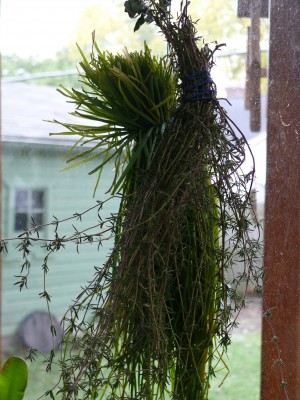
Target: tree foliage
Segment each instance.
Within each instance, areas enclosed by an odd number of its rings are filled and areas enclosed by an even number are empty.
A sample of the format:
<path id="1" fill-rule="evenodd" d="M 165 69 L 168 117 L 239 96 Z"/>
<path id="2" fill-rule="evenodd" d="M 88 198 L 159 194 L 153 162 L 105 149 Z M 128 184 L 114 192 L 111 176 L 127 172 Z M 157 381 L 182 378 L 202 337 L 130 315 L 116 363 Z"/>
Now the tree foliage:
<path id="1" fill-rule="evenodd" d="M 26 59 L 13 55 L 3 55 L 3 77 L 21 76 L 38 72 L 64 71 L 72 69 L 79 61 L 78 51 L 74 43 L 78 43 L 85 53 L 91 51 L 91 37 L 93 30 L 100 49 L 108 49 L 112 51 L 118 51 L 127 46 L 132 50 L 137 50 L 143 48 L 143 41 L 147 41 L 148 45 L 156 54 L 163 55 L 166 49 L 166 44 L 162 36 L 153 24 L 143 25 L 143 31 L 132 32 L 135 22 L 128 19 L 124 10 L 124 1 L 112 0 L 109 7 L 114 12 L 103 12 L 103 4 L 99 3 L 87 7 L 81 16 L 74 30 L 72 39 L 59 50 L 54 58 L 43 60 L 38 60 L 32 57 Z M 249 19 L 242 19 L 237 17 L 237 6 L 236 1 L 228 0 L 213 0 L 208 2 L 190 1 L 189 11 L 195 21 L 200 35 L 208 42 L 227 43 L 227 51 L 238 50 L 246 51 L 246 38 Z M 34 83 L 51 85 L 56 86 L 60 83 L 70 86 L 77 86 L 76 78 L 72 77 L 35 79 Z M 230 59 L 229 67 L 231 80 L 238 77 L 245 68 L 244 57 L 238 56 Z M 267 33 L 267 24 L 263 22 L 262 37 L 265 38 Z"/>

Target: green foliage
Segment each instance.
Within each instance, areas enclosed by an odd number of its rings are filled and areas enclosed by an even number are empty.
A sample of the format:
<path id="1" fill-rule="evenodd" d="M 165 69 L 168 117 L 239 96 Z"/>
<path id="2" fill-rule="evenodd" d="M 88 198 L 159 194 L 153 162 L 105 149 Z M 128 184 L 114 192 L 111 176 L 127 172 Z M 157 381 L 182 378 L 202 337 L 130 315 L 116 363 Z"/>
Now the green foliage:
<path id="1" fill-rule="evenodd" d="M 0 396 L 1 400 L 22 400 L 27 386 L 28 376 L 28 371 L 27 366 L 24 360 L 18 357 L 10 357 L 5 363 L 2 368 L 0 375 Z"/>
<path id="2" fill-rule="evenodd" d="M 34 74 L 46 73 L 59 72 L 63 75 L 64 71 L 74 70 L 74 65 L 78 59 L 70 55 L 70 50 L 65 49 L 57 53 L 57 54 L 54 58 L 42 60 L 30 57 L 24 59 L 16 55 L 2 55 L 2 63 L 3 71 L 2 69 L 3 78 L 10 78 L 14 77 L 19 78 L 28 76 Z M 30 80 L 31 83 L 42 85 L 57 86 L 58 84 L 63 82 L 67 85 L 76 85 L 78 81 L 75 72 L 74 75 L 69 76 L 60 76 L 54 77 L 52 76 Z"/>
<path id="3" fill-rule="evenodd" d="M 124 2 L 119 0 L 111 0 L 105 12 L 103 12 L 103 7 L 100 3 L 94 4 L 86 8 L 82 14 L 73 35 L 73 39 L 70 43 L 69 47 L 73 46 L 74 41 L 80 44 L 81 49 L 85 52 L 89 51 L 91 40 L 91 33 L 95 31 L 95 37 L 98 45 L 101 50 L 106 49 L 112 49 L 116 52 L 121 50 L 125 47 L 130 45 L 130 50 L 140 50 L 143 46 L 145 40 L 148 44 L 157 54 L 165 54 L 165 50 L 166 46 L 161 35 L 155 34 L 157 30 L 154 25 L 149 25 L 141 32 L 134 33 L 132 23 L 127 17 L 127 15 L 124 11 Z"/>
<path id="4" fill-rule="evenodd" d="M 64 319 L 67 325 L 65 351 L 62 361 L 63 398 L 76 398 L 79 392 L 85 399 L 104 398 L 158 399 L 207 400 L 211 378 L 222 361 L 230 341 L 229 333 L 234 323 L 233 313 L 243 305 L 234 289 L 230 289 L 225 277 L 226 268 L 231 268 L 238 260 L 244 263 L 244 272 L 239 279 L 248 281 L 255 272 L 255 252 L 257 241 L 250 239 L 249 232 L 252 228 L 250 217 L 251 209 L 250 194 L 254 171 L 244 175 L 241 168 L 245 159 L 245 141 L 242 133 L 238 136 L 226 114 L 217 101 L 215 86 L 210 76 L 214 55 L 219 46 L 212 50 L 205 44 L 198 48 L 195 26 L 184 10 L 176 23 L 169 20 L 168 11 L 157 2 L 149 2 L 147 13 L 164 34 L 170 47 L 169 63 L 152 57 L 148 48 L 143 52 L 127 53 L 123 56 L 101 52 L 95 42 L 90 61 L 81 50 L 82 61 L 80 77 L 85 86 L 82 90 L 60 88 L 61 92 L 77 107 L 72 115 L 89 120 L 89 125 L 60 123 L 68 129 L 61 135 L 79 135 L 78 145 L 85 145 L 86 149 L 68 159 L 73 167 L 97 158 L 100 165 L 90 173 L 98 172 L 97 185 L 104 165 L 113 159 L 115 166 L 115 176 L 111 188 L 112 193 L 121 193 L 121 204 L 118 215 L 112 218 L 112 231 L 115 235 L 115 245 L 105 265 L 97 271 L 95 278 L 83 291 Z M 79 316 L 82 310 L 93 310 L 93 316 L 82 320 Z M 132 16 L 139 13 L 127 7 Z M 232 300 L 233 306 L 228 306 L 228 295 Z"/>
<path id="5" fill-rule="evenodd" d="M 98 45 L 102 49 L 112 48 L 117 49 L 123 48 L 129 44 L 131 49 L 140 49 L 145 39 L 149 46 L 158 54 L 164 54 L 166 46 L 162 38 L 156 31 L 154 24 L 144 24 L 143 29 L 133 33 L 133 25 L 124 12 L 124 6 L 128 8 L 131 17 L 136 17 L 140 7 L 145 11 L 139 16 L 143 17 L 135 23 L 137 27 L 152 20 L 146 12 L 147 8 L 144 1 L 141 6 L 139 1 L 126 1 L 123 7 L 123 2 L 112 0 L 110 4 L 113 12 L 104 12 L 101 4 L 91 5 L 84 10 L 74 30 L 72 40 L 59 51 L 53 59 L 39 60 L 35 57 L 21 58 L 16 55 L 2 55 L 4 77 L 20 76 L 40 72 L 64 71 L 73 69 L 79 60 L 75 42 L 79 43 L 82 50 L 87 53 L 90 48 L 91 32 L 95 31 Z M 206 42 L 216 41 L 220 43 L 227 42 L 230 47 L 229 52 L 233 49 L 240 51 L 246 51 L 247 26 L 249 26 L 249 19 L 237 17 L 237 5 L 235 1 L 211 0 L 209 5 L 205 2 L 192 1 L 189 5 L 189 12 L 197 22 L 197 28 Z M 42 84 L 56 86 L 60 83 L 68 87 L 78 87 L 78 82 L 76 77 L 65 76 L 67 77 L 57 77 L 43 78 L 32 81 L 36 84 Z M 245 70 L 245 55 L 237 55 L 229 59 L 230 79 L 238 79 Z M 268 32 L 267 23 L 265 18 L 262 22 L 262 39 L 266 38 Z M 168 1 L 162 0 L 161 5 L 165 10 L 168 5 Z"/>
<path id="6" fill-rule="evenodd" d="M 260 372 L 260 355 L 261 335 L 259 331 L 240 334 L 233 333 L 232 342 L 225 357 L 230 372 L 226 380 L 221 384 L 224 378 L 228 374 L 228 370 L 221 370 L 216 372 L 216 377 L 211 380 L 210 400 L 227 400 L 232 399 L 255 400 L 259 400 Z M 59 379 L 60 374 L 59 365 L 53 364 L 51 372 L 46 372 L 46 366 L 43 356 L 38 354 L 35 360 L 28 364 L 29 374 L 29 381 L 25 396 L 25 400 L 31 400 L 35 399 L 47 391 L 50 387 L 54 387 Z M 55 388 L 53 392 L 55 400 L 61 397 L 55 394 Z M 246 327 L 253 322 L 249 320 L 245 321 Z"/>
<path id="7" fill-rule="evenodd" d="M 135 18 L 139 16 L 134 28 L 134 32 L 138 31 L 141 26 L 145 23 L 149 23 L 153 22 L 151 11 L 151 2 L 140 0 L 129 0 L 124 2 L 125 10 L 130 18 Z M 167 13 L 168 7 L 171 3 L 171 0 L 159 0 L 158 5 L 161 10 Z"/>
<path id="8" fill-rule="evenodd" d="M 99 228 L 114 238 L 114 246 L 105 264 L 96 270 L 94 278 L 83 290 L 64 317 L 65 333 L 60 365 L 62 385 L 59 390 L 63 399 L 95 399 L 176 400 L 207 400 L 211 379 L 224 360 L 224 356 L 230 343 L 230 331 L 235 324 L 236 312 L 244 305 L 235 287 L 241 281 L 256 280 L 255 262 L 258 243 L 249 236 L 252 230 L 250 194 L 253 180 L 254 169 L 244 174 L 242 170 L 247 144 L 243 135 L 229 118 L 216 97 L 216 89 L 210 75 L 215 53 L 221 47 L 199 43 L 197 32 L 185 6 L 176 22 L 171 20 L 165 1 L 147 1 L 146 17 L 155 23 L 164 35 L 169 45 L 169 58 L 157 59 L 146 45 L 144 51 L 113 55 L 100 49 L 94 41 L 90 60 L 81 49 L 80 79 L 84 86 L 81 90 L 60 87 L 59 91 L 76 107 L 73 116 L 89 121 L 81 124 L 59 122 L 66 130 L 60 135 L 79 135 L 79 140 L 74 147 L 83 146 L 83 150 L 69 156 L 69 168 L 97 159 L 100 164 L 89 173 L 97 173 L 97 188 L 103 167 L 110 161 L 114 162 L 115 174 L 110 190 L 121 197 L 120 212 L 99 223 Z M 91 242 L 94 237 L 84 231 L 69 238 L 59 237 L 56 228 L 54 241 L 45 239 L 49 253 L 59 250 L 66 241 Z M 241 276 L 235 276 L 234 289 L 229 287 L 225 272 L 239 262 L 244 266 Z M 33 234 L 39 235 L 37 226 L 18 237 L 24 251 Z M 132 17 L 144 15 L 144 10 L 134 9 L 131 1 L 126 7 Z"/>
<path id="9" fill-rule="evenodd" d="M 231 48 L 234 47 L 246 50 L 247 28 L 250 23 L 249 19 L 242 18 L 238 18 L 237 13 L 237 1 L 227 0 L 211 0 L 208 4 L 204 2 L 192 2 L 189 6 L 189 12 L 195 21 L 197 19 L 197 28 L 206 41 L 209 42 L 217 41 L 219 43 L 228 42 Z"/>
<path id="10" fill-rule="evenodd" d="M 148 164 L 158 137 L 162 136 L 167 122 L 175 105 L 176 79 L 171 67 L 165 59 L 159 59 L 151 55 L 149 48 L 145 45 L 144 52 L 131 52 L 125 51 L 124 55 L 101 52 L 95 42 L 90 62 L 80 49 L 83 60 L 80 64 L 82 71 L 80 77 L 85 86 L 81 91 L 75 89 L 69 90 L 62 86 L 58 90 L 73 102 L 76 106 L 76 110 L 72 115 L 95 122 L 91 125 L 83 125 L 60 123 L 69 130 L 59 135 L 79 135 L 80 138 L 75 146 L 84 145 L 90 146 L 79 153 L 72 156 L 68 160 L 72 167 L 88 162 L 95 159 L 99 159 L 99 166 L 91 171 L 89 174 L 98 173 L 96 189 L 104 166 L 113 159 L 115 165 L 115 175 L 111 188 L 113 194 L 119 191 L 126 192 L 128 183 L 126 179 L 139 164 L 142 158 Z"/>

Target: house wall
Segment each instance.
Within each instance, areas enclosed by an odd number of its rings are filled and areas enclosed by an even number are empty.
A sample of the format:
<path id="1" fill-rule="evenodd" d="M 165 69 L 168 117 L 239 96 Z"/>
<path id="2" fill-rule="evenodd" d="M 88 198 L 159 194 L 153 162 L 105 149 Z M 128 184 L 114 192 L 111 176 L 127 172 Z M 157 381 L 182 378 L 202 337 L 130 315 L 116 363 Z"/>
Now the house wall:
<path id="1" fill-rule="evenodd" d="M 44 190 L 45 194 L 45 209 L 44 222 L 53 222 L 53 216 L 59 219 L 71 216 L 77 212 L 81 212 L 96 204 L 96 200 L 103 200 L 109 196 L 105 192 L 108 188 L 113 174 L 111 168 L 106 168 L 102 176 L 102 183 L 93 199 L 93 192 L 96 176 L 88 176 L 88 171 L 92 169 L 95 165 L 82 166 L 63 172 L 58 171 L 65 166 L 63 156 L 68 148 L 61 146 L 5 142 L 3 146 L 3 191 L 2 195 L 3 237 L 9 238 L 18 236 L 21 232 L 14 232 L 15 204 L 15 190 L 21 188 Z M 46 302 L 38 296 L 43 290 L 44 280 L 42 268 L 43 260 L 47 252 L 37 244 L 31 247 L 30 259 L 31 265 L 28 283 L 28 289 L 24 288 L 21 292 L 15 283 L 18 279 L 15 275 L 20 275 L 20 267 L 22 263 L 22 253 L 16 249 L 17 241 L 8 241 L 8 253 L 2 257 L 3 271 L 2 294 L 2 336 L 13 335 L 22 319 L 28 314 L 34 311 L 47 311 Z M 81 246 L 78 255 L 74 244 L 67 244 L 65 248 L 52 255 L 49 259 L 49 270 L 46 280 L 46 289 L 51 296 L 51 312 L 60 318 L 80 292 L 80 288 L 93 276 L 95 266 L 101 266 L 105 260 L 111 243 L 106 243 L 98 251 L 97 244 L 86 244 Z M 75 232 L 72 223 L 80 230 L 85 227 L 96 225 L 98 221 L 97 210 L 84 216 L 82 225 L 77 221 L 60 226 L 58 231 L 61 236 Z M 103 208 L 102 217 L 111 212 L 116 212 L 118 208 L 118 202 L 114 200 Z M 41 237 L 54 238 L 54 226 L 49 226 L 41 233 Z"/>
<path id="2" fill-rule="evenodd" d="M 18 236 L 20 232 L 14 232 L 14 191 L 19 188 L 31 188 L 45 191 L 45 222 L 52 222 L 54 217 L 61 219 L 71 216 L 75 213 L 84 211 L 95 204 L 97 200 L 104 200 L 109 196 L 105 193 L 108 189 L 113 175 L 112 166 L 106 168 L 102 175 L 102 183 L 93 199 L 93 193 L 96 177 L 87 174 L 96 164 L 88 164 L 63 172 L 58 171 L 65 166 L 63 157 L 68 148 L 61 146 L 4 142 L 3 147 L 3 165 L 2 220 L 3 237 L 9 238 Z M 36 243 L 31 249 L 30 257 L 31 269 L 28 285 L 28 289 L 24 288 L 21 292 L 16 284 L 16 275 L 20 275 L 20 267 L 22 263 L 22 254 L 16 249 L 17 241 L 8 242 L 8 254 L 3 255 L 2 310 L 2 334 L 5 336 L 13 334 L 24 317 L 34 311 L 47 311 L 46 301 L 38 295 L 43 291 L 44 281 L 42 266 L 44 257 L 48 253 Z M 50 256 L 49 263 L 49 271 L 46 278 L 46 289 L 51 296 L 51 312 L 61 318 L 73 300 L 77 297 L 85 283 L 92 279 L 94 272 L 94 266 L 100 267 L 105 260 L 112 242 L 106 242 L 98 251 L 97 244 L 86 244 L 80 247 L 79 255 L 74 244 L 68 244 L 65 248 Z M 97 209 L 83 218 L 83 225 L 76 221 L 63 225 L 59 231 L 59 235 L 66 235 L 74 233 L 73 222 L 78 229 L 95 225 L 98 221 Z M 117 200 L 105 205 L 101 216 L 105 217 L 108 213 L 117 211 L 118 207 Z M 54 238 L 53 226 L 45 228 L 40 236 Z M 242 272 L 243 266 L 235 266 L 235 273 Z M 229 271 L 228 276 L 230 282 L 233 278 Z M 262 212 L 258 210 L 259 220 Z"/>

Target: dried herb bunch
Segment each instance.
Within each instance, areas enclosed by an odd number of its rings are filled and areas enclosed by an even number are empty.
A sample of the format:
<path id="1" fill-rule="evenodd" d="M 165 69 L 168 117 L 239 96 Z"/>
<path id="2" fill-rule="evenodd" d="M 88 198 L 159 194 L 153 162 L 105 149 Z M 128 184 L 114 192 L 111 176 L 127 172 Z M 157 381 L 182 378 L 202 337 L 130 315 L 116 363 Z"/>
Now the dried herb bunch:
<path id="1" fill-rule="evenodd" d="M 218 44 L 212 49 L 198 38 L 194 23 L 187 14 L 187 7 L 183 7 L 178 20 L 171 19 L 167 4 L 160 2 L 129 2 L 125 6 L 131 17 L 139 16 L 137 28 L 144 22 L 155 22 L 165 36 L 170 49 L 169 61 L 156 59 L 146 47 L 144 52 L 113 56 L 100 52 L 95 43 L 90 62 L 83 54 L 81 78 L 88 87 L 82 91 L 62 89 L 63 93 L 77 105 L 74 115 L 106 124 L 97 126 L 62 124 L 69 130 L 61 134 L 79 134 L 82 141 L 96 141 L 96 145 L 69 159 L 75 165 L 100 157 L 100 165 L 93 172 L 100 171 L 108 160 L 115 160 L 116 172 L 111 188 L 112 193 L 120 193 L 122 197 L 119 213 L 111 226 L 115 234 L 115 245 L 105 265 L 97 271 L 94 279 L 84 290 L 66 315 L 65 341 L 61 363 L 63 384 L 60 390 L 64 399 L 157 399 L 204 400 L 208 398 L 209 380 L 219 366 L 230 342 L 230 330 L 234 326 L 236 313 L 243 304 L 236 289 L 239 280 L 249 281 L 256 278 L 255 260 L 259 243 L 249 235 L 252 229 L 250 193 L 255 169 L 246 174 L 242 171 L 247 143 L 217 100 L 216 88 L 210 74 Z M 226 279 L 226 270 L 234 267 L 235 263 L 244 263 L 244 270 L 231 289 Z"/>

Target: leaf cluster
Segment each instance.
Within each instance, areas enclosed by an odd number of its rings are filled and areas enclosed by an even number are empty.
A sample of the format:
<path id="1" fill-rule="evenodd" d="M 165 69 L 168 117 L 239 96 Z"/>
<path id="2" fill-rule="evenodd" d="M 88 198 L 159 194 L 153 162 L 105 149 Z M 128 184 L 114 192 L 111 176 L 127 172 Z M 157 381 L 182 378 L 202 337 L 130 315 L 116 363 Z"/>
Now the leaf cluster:
<path id="1" fill-rule="evenodd" d="M 152 12 L 154 1 L 136 0 L 127 0 L 124 4 L 125 10 L 130 18 L 135 18 L 139 16 L 135 25 L 134 31 L 136 31 L 145 23 L 149 23 L 153 22 Z M 158 7 L 164 12 L 168 12 L 168 8 L 171 4 L 171 0 L 158 0 L 156 3 L 156 7 Z"/>
<path id="2" fill-rule="evenodd" d="M 93 50 L 89 61 L 79 48 L 82 57 L 80 78 L 84 85 L 81 90 L 74 89 L 70 90 L 62 86 L 58 90 L 76 106 L 76 110 L 72 115 L 91 121 L 90 125 L 53 121 L 64 126 L 68 131 L 59 133 L 59 135 L 79 135 L 80 138 L 70 152 L 79 146 L 83 146 L 84 150 L 68 158 L 69 168 L 97 159 L 100 164 L 89 173 L 98 173 L 96 189 L 104 166 L 113 159 L 115 165 L 115 175 L 111 188 L 113 193 L 124 189 L 123 185 L 126 177 L 133 168 L 142 153 L 149 159 L 149 155 L 155 146 L 157 134 L 162 135 L 176 105 L 176 92 L 177 88 L 176 77 L 170 64 L 166 59 L 161 59 L 151 55 L 151 50 L 145 45 L 144 51 L 129 53 L 126 49 L 124 54 L 114 54 L 107 52 L 102 52 L 94 41 Z"/>

